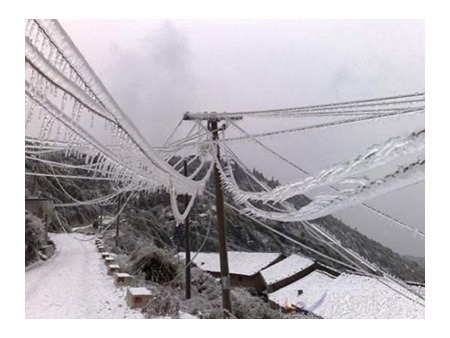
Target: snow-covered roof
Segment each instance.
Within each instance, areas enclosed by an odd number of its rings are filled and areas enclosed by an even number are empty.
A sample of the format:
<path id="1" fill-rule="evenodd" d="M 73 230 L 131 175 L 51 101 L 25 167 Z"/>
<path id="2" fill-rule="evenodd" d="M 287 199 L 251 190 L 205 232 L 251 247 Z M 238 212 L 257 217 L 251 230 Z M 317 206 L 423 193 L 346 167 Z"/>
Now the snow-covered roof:
<path id="1" fill-rule="evenodd" d="M 229 270 L 230 274 L 236 274 L 248 276 L 252 276 L 272 263 L 282 255 L 278 253 L 268 253 L 246 252 L 237 252 L 229 251 L 228 254 Z M 198 253 L 194 259 L 195 254 L 197 253 L 191 252 L 191 258 L 198 267 L 205 271 L 214 272 L 220 272 L 220 259 L 218 253 Z M 177 255 L 184 260 L 185 257 L 185 253 L 182 252 Z"/>
<path id="2" fill-rule="evenodd" d="M 313 307 L 312 312 L 324 318 L 344 319 L 349 318 L 358 319 L 393 318 L 397 319 L 406 318 L 425 318 L 425 312 L 424 301 L 414 294 L 401 286 L 386 279 L 379 280 L 375 278 L 349 274 L 343 274 L 331 281 L 313 274 L 320 273 L 316 271 L 292 284 L 269 295 L 270 299 L 281 305 L 285 305 L 286 299 L 293 305 Z M 303 294 L 298 296 L 298 289 L 303 289 Z"/>
<path id="3" fill-rule="evenodd" d="M 293 304 L 299 307 L 303 308 L 305 307 L 313 312 L 315 307 L 319 305 L 330 283 L 334 282 L 334 277 L 324 272 L 318 270 L 317 269 L 304 277 L 268 295 L 269 299 L 281 306 L 285 306 L 286 303 Z"/>
<path id="4" fill-rule="evenodd" d="M 313 265 L 314 261 L 308 258 L 298 255 L 294 254 L 279 262 L 261 271 L 261 273 L 267 285 L 273 284 L 279 281 L 292 276 L 301 271 Z"/>

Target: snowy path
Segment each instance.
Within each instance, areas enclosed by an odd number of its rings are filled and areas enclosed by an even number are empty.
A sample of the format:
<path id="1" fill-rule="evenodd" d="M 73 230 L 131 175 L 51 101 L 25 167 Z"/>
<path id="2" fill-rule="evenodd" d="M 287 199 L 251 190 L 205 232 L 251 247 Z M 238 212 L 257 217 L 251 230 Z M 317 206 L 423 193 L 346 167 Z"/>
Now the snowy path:
<path id="1" fill-rule="evenodd" d="M 55 242 L 57 249 L 56 255 L 48 261 L 31 269 L 25 273 L 25 318 L 64 318 L 68 319 L 83 318 L 87 319 L 96 318 L 144 318 L 138 310 L 130 310 L 126 304 L 125 299 L 126 288 L 119 289 L 114 286 L 113 277 L 108 275 L 104 264 L 92 241 L 78 241 L 64 234 L 52 234 L 51 238 Z M 85 239 L 85 235 L 75 234 L 76 238 Z"/>

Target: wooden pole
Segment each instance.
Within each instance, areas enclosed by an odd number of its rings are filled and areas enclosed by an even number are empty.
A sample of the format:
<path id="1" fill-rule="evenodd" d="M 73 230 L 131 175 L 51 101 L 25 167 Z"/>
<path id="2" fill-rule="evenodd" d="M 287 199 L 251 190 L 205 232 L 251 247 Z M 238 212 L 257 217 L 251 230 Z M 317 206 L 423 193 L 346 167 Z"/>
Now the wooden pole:
<path id="1" fill-rule="evenodd" d="M 186 256 L 185 261 L 186 265 L 186 269 L 185 273 L 186 277 L 186 299 L 191 299 L 191 270 L 190 265 L 191 257 L 190 234 L 190 230 L 189 215 L 186 216 L 185 223 L 185 252 Z M 187 161 L 188 160 L 184 160 L 184 174 L 186 177 L 188 176 Z M 184 197 L 184 203 L 186 209 L 188 205 L 188 196 L 187 193 Z"/>
<path id="2" fill-rule="evenodd" d="M 116 248 L 118 248 L 119 244 L 119 230 L 120 220 L 120 216 L 119 212 L 121 208 L 122 197 L 123 196 L 119 195 L 118 202 L 118 214 L 116 222 Z"/>
<path id="3" fill-rule="evenodd" d="M 100 216 L 99 227 L 98 232 L 100 232 L 102 228 L 103 222 L 103 207 L 104 206 L 100 205 Z"/>
<path id="4" fill-rule="evenodd" d="M 232 313 L 232 307 L 230 293 L 230 283 L 226 238 L 226 228 L 224 212 L 224 206 L 223 193 L 220 182 L 220 175 L 217 162 L 214 166 L 215 189 L 216 201 L 216 207 L 218 227 L 219 243 L 219 250 L 221 274 L 222 296 L 222 300 L 223 308 L 231 313 Z M 213 135 L 213 140 L 219 140 L 218 131 L 218 119 L 212 118 L 209 122 L 210 130 Z M 217 152 L 217 158 L 220 162 L 220 156 L 219 145 L 216 146 Z"/>

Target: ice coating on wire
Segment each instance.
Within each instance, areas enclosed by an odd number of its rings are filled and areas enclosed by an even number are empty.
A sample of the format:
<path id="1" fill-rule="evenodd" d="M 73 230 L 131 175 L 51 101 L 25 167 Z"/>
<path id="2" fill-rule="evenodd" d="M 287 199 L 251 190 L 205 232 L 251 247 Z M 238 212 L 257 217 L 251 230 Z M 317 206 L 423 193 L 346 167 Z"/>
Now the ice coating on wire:
<path id="1" fill-rule="evenodd" d="M 71 123 L 76 125 L 80 119 L 82 109 L 84 113 L 96 114 L 114 126 L 113 134 L 118 141 L 118 145 L 128 149 L 122 152 L 122 159 L 129 160 L 136 156 L 144 167 L 156 177 L 153 181 L 155 188 L 162 188 L 169 190 L 170 182 L 174 182 L 174 187 L 178 193 L 186 193 L 192 195 L 200 193 L 203 189 L 202 182 L 194 181 L 178 173 L 153 150 L 129 119 L 123 112 L 111 96 L 78 50 L 56 20 L 30 20 L 27 25 L 26 36 L 26 60 L 30 66 L 39 72 L 38 76 L 34 76 L 40 80 L 38 87 L 33 80 L 28 89 L 34 88 L 40 95 L 42 92 L 41 87 L 48 88 L 52 85 L 64 93 L 60 109 L 64 114 L 67 93 L 71 100 L 75 100 Z M 72 137 L 71 147 L 76 145 L 76 138 Z M 44 129 L 44 131 L 48 134 L 48 129 Z M 82 155 L 78 151 L 76 155 Z M 70 154 L 69 150 L 66 155 Z"/>
<path id="2" fill-rule="evenodd" d="M 250 200 L 255 201 L 261 201 L 265 203 L 269 201 L 278 202 L 284 201 L 294 196 L 304 194 L 313 189 L 338 183 L 363 185 L 367 184 L 367 179 L 356 179 L 350 176 L 360 174 L 391 162 L 403 156 L 423 152 L 425 148 L 425 131 L 421 130 L 405 137 L 399 137 L 389 140 L 383 144 L 373 146 L 362 156 L 357 157 L 356 159 L 335 165 L 321 171 L 316 175 L 297 182 L 279 186 L 266 192 L 249 192 L 241 190 L 235 181 L 227 176 L 222 167 L 220 171 L 222 182 L 225 189 L 232 194 L 237 202 L 242 204 Z M 229 166 L 228 172 L 229 174 L 231 169 Z"/>
<path id="3" fill-rule="evenodd" d="M 362 202 L 417 183 L 422 182 L 425 178 L 425 160 L 420 160 L 405 167 L 401 167 L 395 172 L 386 176 L 382 179 L 376 180 L 365 186 L 347 190 L 337 195 L 322 195 L 315 198 L 307 205 L 298 210 L 291 212 L 280 213 L 264 211 L 245 201 L 245 207 L 242 212 L 248 214 L 263 218 L 286 222 L 304 221 L 316 219 L 330 214 L 348 207 Z"/>

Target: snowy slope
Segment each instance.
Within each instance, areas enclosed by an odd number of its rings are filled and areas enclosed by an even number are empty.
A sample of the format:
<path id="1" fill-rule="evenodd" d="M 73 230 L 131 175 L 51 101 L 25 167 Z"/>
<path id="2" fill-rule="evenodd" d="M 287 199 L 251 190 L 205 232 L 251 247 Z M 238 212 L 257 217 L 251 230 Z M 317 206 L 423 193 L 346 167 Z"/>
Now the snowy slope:
<path id="1" fill-rule="evenodd" d="M 274 292 L 269 294 L 269 299 L 281 306 L 285 306 L 286 303 L 293 304 L 300 308 L 308 307 L 309 308 L 315 305 L 319 306 L 322 297 L 326 294 L 328 286 L 334 281 L 334 277 L 322 271 L 315 270 L 313 272 L 291 284 Z M 301 289 L 301 294 L 298 293 Z"/>
<path id="2" fill-rule="evenodd" d="M 364 276 L 345 274 L 338 277 L 329 285 L 326 298 L 323 305 L 317 309 L 315 313 L 325 318 L 337 318 L 341 319 L 350 318 L 362 318 L 366 319 L 379 318 L 384 318 L 388 319 L 393 318 L 399 319 L 404 318 L 425 318 L 425 307 L 420 305 L 423 301 L 412 293 L 398 285 L 391 282 L 385 279 L 383 281 L 386 285 L 374 278 Z"/>
<path id="3" fill-rule="evenodd" d="M 292 304 L 300 308 L 304 308 L 326 319 L 374 319 L 379 318 L 388 319 L 417 318 L 425 318 L 425 307 L 417 303 L 424 303 L 419 298 L 409 291 L 394 283 L 384 279 L 382 283 L 374 278 L 359 275 L 343 274 L 335 278 L 323 272 L 316 270 L 303 278 L 269 295 L 269 299 L 281 306 Z"/>
<path id="4" fill-rule="evenodd" d="M 31 269 L 25 273 L 25 310 L 26 318 L 49 318 L 56 319 L 61 318 L 72 319 L 83 318 L 87 319 L 96 318 L 144 318 L 140 311 L 129 309 L 125 302 L 125 296 L 126 288 L 118 289 L 114 286 L 113 277 L 107 275 L 106 267 L 93 242 L 89 241 L 79 241 L 64 234 L 52 234 L 51 239 L 55 242 L 57 249 L 56 255 L 50 260 Z M 75 237 L 84 240 L 88 237 L 76 233 Z"/>

